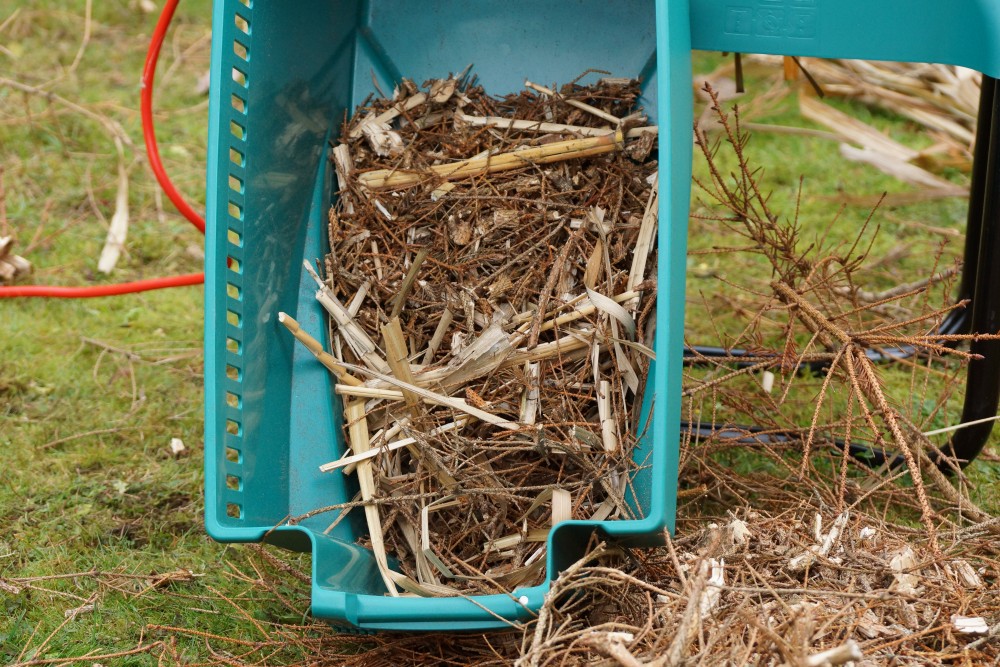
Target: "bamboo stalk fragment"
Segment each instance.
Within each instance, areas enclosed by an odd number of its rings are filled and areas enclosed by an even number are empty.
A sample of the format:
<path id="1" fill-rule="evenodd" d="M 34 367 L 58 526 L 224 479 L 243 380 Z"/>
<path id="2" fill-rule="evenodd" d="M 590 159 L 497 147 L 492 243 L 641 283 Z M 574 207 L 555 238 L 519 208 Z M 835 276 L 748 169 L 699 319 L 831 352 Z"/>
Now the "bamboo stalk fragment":
<path id="1" fill-rule="evenodd" d="M 395 378 L 401 381 L 402 394 L 407 406 L 407 410 L 411 416 L 417 416 L 417 407 L 422 399 L 429 400 L 427 396 L 422 397 L 416 392 L 409 390 L 406 386 L 416 386 L 413 377 L 407 356 L 407 348 L 398 317 L 393 317 L 382 329 L 389 365 Z M 406 446 L 413 457 L 435 473 L 446 489 L 456 486 L 456 481 L 454 477 L 422 453 L 415 440 Z"/>
<path id="2" fill-rule="evenodd" d="M 376 240 L 371 240 L 371 249 L 373 258 L 373 262 L 376 270 L 376 274 L 379 281 L 384 280 L 383 269 L 381 261 L 379 257 L 379 250 Z"/>
<path id="3" fill-rule="evenodd" d="M 532 350 L 518 350 L 507 359 L 500 367 L 504 368 L 516 366 L 529 361 L 541 361 L 559 355 L 566 356 L 581 350 L 585 350 L 590 346 L 590 342 L 581 336 L 575 334 L 571 334 L 550 342 L 540 344 Z"/>
<path id="4" fill-rule="evenodd" d="M 400 401 L 404 400 L 407 392 L 376 387 L 362 386 L 354 386 L 343 384 L 339 384 L 335 386 L 335 393 L 342 396 L 358 398 L 363 398 L 381 400 Z M 443 403 L 435 398 L 425 397 L 417 397 L 424 403 L 430 405 L 450 405 L 450 403 Z M 453 398 L 457 401 L 463 401 L 463 399 Z"/>
<path id="5" fill-rule="evenodd" d="M 370 448 L 366 455 L 373 449 L 379 448 L 387 443 L 390 438 L 396 437 L 409 422 L 408 417 L 396 422 L 388 428 L 379 429 L 373 437 L 369 441 Z M 347 475 L 355 473 L 357 465 L 357 461 L 367 458 L 371 458 L 371 456 L 366 456 L 347 463 L 343 467 L 343 474 Z M 352 454 L 348 452 L 345 452 L 343 459 Z M 376 443 L 381 443 L 381 445 L 376 445 Z"/>
<path id="6" fill-rule="evenodd" d="M 396 318 L 400 314 L 420 268 L 428 254 L 428 250 L 425 246 L 418 251 L 400 287 L 398 292 L 392 301 L 392 309 L 390 314 L 390 318 Z"/>
<path id="7" fill-rule="evenodd" d="M 571 494 L 568 490 L 556 488 L 552 490 L 551 505 L 552 510 L 551 515 L 551 524 L 554 526 L 561 522 L 571 520 L 572 518 L 572 498 Z"/>
<path id="8" fill-rule="evenodd" d="M 918 155 L 917 151 L 901 144 L 883 134 L 876 129 L 814 98 L 804 95 L 799 98 L 800 113 L 806 118 L 826 127 L 841 135 L 845 140 L 850 141 L 864 148 L 868 148 L 897 158 L 904 161 L 910 161 Z"/>
<path id="9" fill-rule="evenodd" d="M 398 527 L 415 559 L 417 579 L 420 583 L 440 584 L 435 572 L 420 546 L 422 537 L 418 534 L 418 530 L 404 514 L 398 513 L 395 520 Z"/>
<path id="10" fill-rule="evenodd" d="M 404 399 L 404 394 L 402 391 L 364 386 L 354 386 L 337 384 L 335 387 L 335 393 L 342 396 L 346 396 L 358 398 L 379 399 L 400 401 Z"/>
<path id="11" fill-rule="evenodd" d="M 390 369 L 377 353 L 378 348 L 367 334 L 354 320 L 348 309 L 339 300 L 322 280 L 307 260 L 303 260 L 303 266 L 316 283 L 318 287 L 315 298 L 331 316 L 337 325 L 337 330 L 343 337 L 354 354 L 367 365 L 381 372 L 386 372 Z"/>
<path id="12" fill-rule="evenodd" d="M 655 178 L 653 182 L 633 251 L 633 260 L 627 284 L 628 291 L 634 290 L 636 286 L 644 280 L 645 270 L 656 234 L 658 223 L 658 191 L 659 179 Z"/>
<path id="13" fill-rule="evenodd" d="M 620 130 L 611 135 L 562 141 L 531 148 L 461 161 L 456 163 L 432 166 L 422 171 L 408 171 L 392 169 L 374 170 L 357 175 L 361 185 L 373 191 L 414 186 L 430 178 L 440 178 L 451 181 L 529 166 L 533 164 L 544 164 L 598 155 L 615 151 L 621 147 L 624 139 Z"/>
<path id="14" fill-rule="evenodd" d="M 295 338 L 314 354 L 319 361 L 337 377 L 340 382 L 353 386 L 362 386 L 363 382 L 349 373 L 346 367 L 338 362 L 333 356 L 323 350 L 322 346 L 318 341 L 303 330 L 295 319 L 283 312 L 279 312 L 278 319 L 292 334 Z"/>
<path id="15" fill-rule="evenodd" d="M 349 192 L 349 178 L 353 170 L 353 163 L 350 155 L 349 148 L 346 144 L 341 143 L 334 148 L 332 152 L 339 192 L 344 193 Z M 354 213 L 354 208 L 353 203 L 349 198 L 345 198 L 344 203 L 344 212 L 350 215 Z"/>
<path id="16" fill-rule="evenodd" d="M 523 424 L 535 425 L 539 407 L 540 387 L 539 383 L 540 377 L 540 364 L 537 362 L 529 362 L 525 364 L 524 372 L 528 380 L 528 385 L 524 390 L 522 397 L 522 404 L 520 420 Z"/>
<path id="17" fill-rule="evenodd" d="M 615 504 L 609 500 L 604 500 L 596 509 L 591 517 L 591 521 L 603 521 L 609 518 L 615 507 Z"/>
<path id="18" fill-rule="evenodd" d="M 371 286 L 370 282 L 366 281 L 359 288 L 355 295 L 347 305 L 346 309 L 351 318 L 356 317 L 366 297 Z"/>
<path id="19" fill-rule="evenodd" d="M 891 139 L 872 127 L 828 105 L 807 96 L 799 96 L 800 111 L 805 118 L 826 126 L 840 135 L 847 141 L 857 144 L 860 149 L 848 144 L 841 144 L 840 151 L 845 158 L 870 164 L 881 171 L 911 184 L 934 188 L 943 192 L 952 192 L 957 196 L 965 195 L 966 189 L 932 173 L 915 164 L 920 153 Z"/>
<path id="20" fill-rule="evenodd" d="M 932 189 L 942 194 L 946 193 L 952 196 L 963 196 L 968 194 L 968 190 L 928 171 L 914 164 L 870 148 L 863 148 L 859 149 L 843 142 L 839 148 L 841 155 L 849 160 L 868 164 L 885 173 L 907 183 L 914 185 Z"/>
<path id="21" fill-rule="evenodd" d="M 438 201 L 449 192 L 451 192 L 456 186 L 455 182 L 448 181 L 443 183 L 434 189 L 431 193 L 431 201 Z"/>
<path id="22" fill-rule="evenodd" d="M 541 333 L 558 326 L 575 321 L 592 314 L 597 310 L 596 306 L 590 302 L 586 293 L 584 293 L 563 304 L 564 307 L 572 306 L 585 300 L 589 302 L 576 308 L 571 312 L 543 322 L 540 328 Z M 630 290 L 608 298 L 620 304 L 641 297 L 641 292 Z M 528 311 L 514 316 L 511 322 L 522 324 L 531 320 L 534 315 L 534 311 Z M 522 326 L 518 331 L 526 332 L 527 328 Z"/>
<path id="23" fill-rule="evenodd" d="M 349 138 L 356 139 L 361 137 L 364 131 L 364 126 L 369 123 L 380 125 L 387 124 L 399 116 L 404 110 L 409 111 L 427 101 L 427 96 L 424 92 L 419 92 L 401 101 L 390 109 L 370 119 L 367 119 L 352 129 L 349 133 Z"/>
<path id="24" fill-rule="evenodd" d="M 880 63 L 855 60 L 836 60 L 812 59 L 808 68 L 828 94 L 850 97 L 869 105 L 881 107 L 909 118 L 931 129 L 944 133 L 963 148 L 975 142 L 972 127 L 975 122 L 980 94 L 977 73 L 960 68 L 922 63 Z"/>

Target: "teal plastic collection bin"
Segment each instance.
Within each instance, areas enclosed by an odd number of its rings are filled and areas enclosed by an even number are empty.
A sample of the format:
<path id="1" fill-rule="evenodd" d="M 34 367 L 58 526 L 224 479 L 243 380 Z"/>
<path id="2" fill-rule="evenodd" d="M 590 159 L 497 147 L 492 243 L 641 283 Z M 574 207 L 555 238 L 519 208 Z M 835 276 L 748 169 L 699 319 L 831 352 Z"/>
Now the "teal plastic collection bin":
<path id="1" fill-rule="evenodd" d="M 549 583 L 500 595 L 469 598 L 388 598 L 371 553 L 355 544 L 366 529 L 361 512 L 326 535 L 330 514 L 283 526 L 287 518 L 351 499 L 355 490 L 341 473 L 321 474 L 317 466 L 342 455 L 341 408 L 327 371 L 277 323 L 278 311 L 290 312 L 313 337 L 326 340 L 325 316 L 314 298 L 315 286 L 303 281 L 302 260 L 322 257 L 326 251 L 325 222 L 332 195 L 327 150 L 346 114 L 374 90 L 373 78 L 387 91 L 403 76 L 420 82 L 472 66 L 487 91 L 497 94 L 519 91 L 525 79 L 565 83 L 593 67 L 644 80 L 644 108 L 666 130 L 660 138 L 661 179 L 656 353 L 660 361 L 651 368 L 646 390 L 644 437 L 634 456 L 644 465 L 634 483 L 642 520 L 560 523 L 549 536 L 547 570 L 549 579 L 582 555 L 591 533 L 641 546 L 662 542 L 663 531 L 673 528 L 677 480 L 686 226 L 690 188 L 692 101 L 687 6 L 681 3 L 527 0 L 392 0 L 387 2 L 218 0 L 214 11 L 209 150 L 206 294 L 206 526 L 213 538 L 233 542 L 266 541 L 312 553 L 312 613 L 340 625 L 369 629 L 490 629 L 533 618 Z"/>
<path id="2" fill-rule="evenodd" d="M 677 482 L 686 233 L 690 192 L 692 101 L 690 47 L 718 50 L 958 63 L 996 74 L 1000 4 L 989 0 L 728 0 L 514 0 L 353 0 L 217 0 L 214 10 L 207 194 L 205 390 L 206 394 L 206 528 L 215 539 L 230 542 L 265 541 L 312 553 L 312 613 L 339 625 L 361 629 L 482 630 L 530 619 L 558 572 L 581 555 L 591 533 L 636 546 L 656 544 L 673 527 Z M 371 553 L 355 543 L 365 529 L 361 513 L 324 535 L 330 516 L 317 516 L 288 526 L 286 519 L 351 499 L 354 490 L 341 474 L 320 474 L 318 466 L 341 455 L 340 406 L 327 371 L 278 327 L 277 312 L 288 311 L 317 339 L 326 340 L 324 316 L 301 272 L 302 260 L 321 257 L 326 251 L 325 222 L 333 191 L 326 153 L 346 113 L 373 91 L 373 77 L 387 91 L 402 76 L 421 82 L 471 65 L 488 91 L 496 95 L 519 90 L 525 78 L 566 83 L 591 67 L 643 78 L 643 105 L 660 126 L 659 283 L 654 363 L 645 392 L 643 438 L 634 456 L 643 464 L 634 484 L 642 520 L 560 523 L 549 536 L 546 583 L 507 594 L 466 598 L 387 598 Z"/>

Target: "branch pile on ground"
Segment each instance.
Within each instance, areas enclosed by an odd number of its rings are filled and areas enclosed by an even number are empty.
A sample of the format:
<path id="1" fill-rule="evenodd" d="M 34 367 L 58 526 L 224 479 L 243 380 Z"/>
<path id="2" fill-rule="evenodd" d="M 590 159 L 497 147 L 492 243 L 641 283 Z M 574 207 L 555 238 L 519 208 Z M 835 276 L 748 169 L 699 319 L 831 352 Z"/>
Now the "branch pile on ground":
<path id="1" fill-rule="evenodd" d="M 633 518 L 629 486 L 641 397 L 649 362 L 656 265 L 656 130 L 636 108 L 638 82 L 611 78 L 589 87 L 570 85 L 558 92 L 527 81 L 525 91 L 496 100 L 465 76 L 427 82 L 422 89 L 405 81 L 392 98 L 366 101 L 344 126 L 333 156 L 340 192 L 329 221 L 330 249 L 316 296 L 331 315 L 332 353 L 322 357 L 338 378 L 337 390 L 345 404 L 345 434 L 351 451 L 322 468 L 331 474 L 357 476 L 372 546 L 389 594 L 443 595 L 501 592 L 542 580 L 546 538 L 550 527 L 564 520 Z M 402 571 L 389 570 L 386 553 L 399 557 Z M 298 326 L 284 314 L 281 319 L 294 331 Z"/>

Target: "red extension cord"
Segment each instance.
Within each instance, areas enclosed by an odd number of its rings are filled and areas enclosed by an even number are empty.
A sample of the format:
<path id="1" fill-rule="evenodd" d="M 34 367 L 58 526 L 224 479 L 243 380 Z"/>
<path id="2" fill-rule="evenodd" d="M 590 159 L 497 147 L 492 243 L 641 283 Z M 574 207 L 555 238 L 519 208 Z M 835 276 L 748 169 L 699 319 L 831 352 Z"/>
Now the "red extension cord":
<path id="1" fill-rule="evenodd" d="M 182 215 L 204 234 L 205 230 L 205 220 L 184 199 L 174 186 L 165 171 L 160 158 L 154 130 L 152 103 L 154 74 L 161 47 L 179 0 L 166 0 L 153 34 L 147 55 L 141 79 L 141 114 L 144 139 L 150 166 L 164 192 Z M 165 288 L 196 285 L 204 283 L 204 272 L 115 284 L 78 287 L 57 287 L 34 285 L 0 287 L 0 298 L 16 297 L 84 298 L 121 295 Z"/>

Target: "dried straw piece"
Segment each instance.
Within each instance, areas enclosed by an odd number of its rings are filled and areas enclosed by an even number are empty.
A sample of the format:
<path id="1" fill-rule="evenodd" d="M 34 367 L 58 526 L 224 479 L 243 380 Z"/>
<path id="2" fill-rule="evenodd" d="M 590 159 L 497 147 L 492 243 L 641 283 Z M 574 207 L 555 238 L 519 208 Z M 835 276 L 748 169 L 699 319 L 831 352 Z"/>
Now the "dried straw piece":
<path id="1" fill-rule="evenodd" d="M 606 380 L 601 380 L 599 384 L 597 395 L 597 403 L 601 428 L 603 446 L 605 451 L 612 453 L 616 452 L 618 448 L 618 440 L 615 430 L 615 423 L 612 418 L 612 412 L 610 396 L 611 388 L 610 383 Z"/>
<path id="2" fill-rule="evenodd" d="M 627 285 L 629 291 L 634 290 L 639 283 L 643 282 L 645 275 L 645 271 L 658 227 L 658 179 L 654 179 L 644 211 L 641 224 L 633 254 L 633 260 Z"/>
<path id="3" fill-rule="evenodd" d="M 623 120 L 593 106 L 573 99 L 565 99 L 553 90 L 527 80 L 525 80 L 525 87 L 562 101 L 568 105 L 584 111 L 613 124 L 616 127 L 620 125 Z"/>
<path id="4" fill-rule="evenodd" d="M 344 457 L 336 461 L 321 465 L 319 468 L 321 472 L 329 472 L 337 469 L 344 468 L 347 475 L 351 471 L 347 469 L 360 462 L 373 458 L 380 454 L 395 451 L 404 447 L 408 448 L 420 442 L 417 438 L 404 438 L 404 439 L 387 443 L 375 449 L 366 450 Z M 437 436 L 462 427 L 467 422 L 467 418 L 462 418 L 435 428 L 427 433 L 428 437 Z"/>
<path id="5" fill-rule="evenodd" d="M 379 126 L 386 125 L 405 111 L 409 111 L 423 104 L 427 101 L 427 96 L 424 92 L 419 92 L 401 101 L 390 109 L 372 118 L 363 120 L 354 127 L 349 133 L 350 138 L 356 139 L 362 136 L 366 127 L 371 125 L 375 125 Z"/>
<path id="6" fill-rule="evenodd" d="M 403 390 L 404 394 L 408 392 L 425 399 L 435 402 L 440 405 L 450 407 L 475 417 L 487 423 L 495 425 L 508 430 L 519 430 L 520 425 L 503 419 L 469 404 L 462 400 L 433 392 L 416 385 L 354 365 L 344 363 L 344 368 L 368 375 L 374 378 L 398 387 Z"/>
<path id="7" fill-rule="evenodd" d="M 572 497 L 570 491 L 563 489 L 553 489 L 551 494 L 552 516 L 552 525 L 554 526 L 564 521 L 572 520 Z"/>
<path id="8" fill-rule="evenodd" d="M 415 280 L 416 276 L 428 254 L 428 248 L 421 248 L 417 253 L 403 282 L 398 293 L 392 302 L 392 310 L 389 318 L 397 318 L 400 314 Z"/>
<path id="9" fill-rule="evenodd" d="M 357 470 L 362 500 L 366 502 L 364 509 L 372 548 L 379 570 L 390 596 L 397 597 L 396 581 L 388 567 L 381 521 L 378 506 L 369 503 L 375 496 L 375 483 L 370 461 L 366 459 L 358 462 Z M 350 401 L 345 408 L 345 420 L 347 424 L 348 436 L 352 449 L 357 453 L 365 453 L 369 446 L 369 433 L 363 401 Z"/>
<path id="10" fill-rule="evenodd" d="M 361 360 L 371 367 L 381 372 L 387 372 L 389 368 L 377 353 L 378 348 L 364 330 L 355 323 L 351 311 L 341 303 L 308 262 L 304 259 L 303 266 L 317 284 L 316 299 L 332 317 L 337 326 L 337 330 L 348 344 L 354 354 Z"/>
<path id="11" fill-rule="evenodd" d="M 382 327 L 383 338 L 389 366 L 394 376 L 405 383 L 415 385 L 407 355 L 406 345 L 398 317 L 392 316 L 388 324 Z M 404 388 L 402 393 L 408 408 L 415 408 L 419 402 L 420 396 Z"/>
<path id="12" fill-rule="evenodd" d="M 430 340 L 426 351 L 422 360 L 424 364 L 430 363 L 433 359 L 446 335 L 447 331 L 453 320 L 453 315 L 450 309 L 445 308 Z"/>
<path id="13" fill-rule="evenodd" d="M 800 111 L 804 117 L 832 129 L 846 140 L 858 144 L 860 149 L 847 144 L 841 144 L 840 152 L 847 159 L 866 163 L 911 184 L 932 188 L 943 193 L 962 195 L 967 190 L 931 173 L 914 163 L 920 153 L 889 138 L 874 128 L 809 96 L 801 95 L 799 101 Z"/>
<path id="14" fill-rule="evenodd" d="M 561 134 L 565 133 L 584 137 L 605 136 L 615 134 L 615 128 L 595 128 L 575 125 L 571 125 L 491 116 L 483 117 L 457 113 L 456 118 L 473 126 L 490 126 L 502 129 L 511 129 L 549 134 Z M 625 138 L 638 138 L 645 134 L 658 134 L 658 126 L 644 126 L 630 129 L 624 133 Z"/>
<path id="15" fill-rule="evenodd" d="M 535 424 L 537 417 L 539 405 L 540 383 L 540 364 L 537 362 L 527 362 L 524 367 L 524 371 L 528 381 L 523 393 L 520 417 L 520 421 L 526 425 L 531 425 Z"/>

